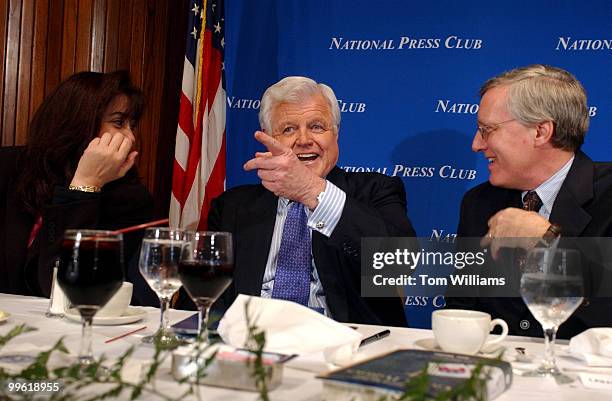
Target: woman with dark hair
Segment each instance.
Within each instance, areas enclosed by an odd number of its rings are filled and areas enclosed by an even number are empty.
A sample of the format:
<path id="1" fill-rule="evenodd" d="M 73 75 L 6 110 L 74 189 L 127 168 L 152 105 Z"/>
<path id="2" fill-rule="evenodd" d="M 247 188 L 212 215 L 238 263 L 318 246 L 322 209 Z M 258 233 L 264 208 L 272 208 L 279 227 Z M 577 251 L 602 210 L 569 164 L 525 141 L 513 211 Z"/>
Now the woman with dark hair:
<path id="1" fill-rule="evenodd" d="M 153 201 L 147 190 L 139 181 L 134 164 L 137 152 L 132 150 L 135 140 L 132 130 L 141 117 L 143 106 L 143 93 L 132 85 L 127 72 L 104 73 L 80 72 L 66 79 L 44 100 L 31 121 L 26 147 L 0 147 L 0 292 L 30 295 L 49 296 L 53 267 L 57 259 L 64 230 L 71 228 L 117 229 L 151 220 L 153 212 Z M 137 239 L 126 236 L 123 241 L 126 261 L 137 248 Z"/>

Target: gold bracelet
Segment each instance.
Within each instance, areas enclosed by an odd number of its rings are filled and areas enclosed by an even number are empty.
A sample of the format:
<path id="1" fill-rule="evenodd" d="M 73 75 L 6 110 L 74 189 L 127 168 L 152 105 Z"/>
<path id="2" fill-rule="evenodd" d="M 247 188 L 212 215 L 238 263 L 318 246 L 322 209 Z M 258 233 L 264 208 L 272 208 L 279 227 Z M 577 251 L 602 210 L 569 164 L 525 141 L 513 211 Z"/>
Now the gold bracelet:
<path id="1" fill-rule="evenodd" d="M 74 185 L 70 184 L 68 188 L 69 190 L 85 192 L 92 193 L 97 193 L 101 192 L 101 188 L 96 186 L 84 185 Z"/>

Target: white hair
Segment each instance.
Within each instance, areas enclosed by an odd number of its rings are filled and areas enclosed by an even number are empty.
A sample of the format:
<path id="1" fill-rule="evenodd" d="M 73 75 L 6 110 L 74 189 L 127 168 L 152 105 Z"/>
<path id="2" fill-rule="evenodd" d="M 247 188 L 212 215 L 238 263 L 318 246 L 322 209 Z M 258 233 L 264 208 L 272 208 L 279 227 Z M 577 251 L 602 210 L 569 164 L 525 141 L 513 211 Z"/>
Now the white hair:
<path id="1" fill-rule="evenodd" d="M 337 132 L 340 124 L 340 111 L 337 99 L 332 89 L 328 86 L 306 77 L 296 76 L 290 76 L 281 80 L 267 89 L 264 93 L 261 100 L 259 115 L 259 122 L 262 129 L 270 134 L 272 129 L 271 124 L 271 114 L 273 109 L 280 103 L 299 103 L 317 94 L 324 96 L 329 102 L 334 124 Z"/>

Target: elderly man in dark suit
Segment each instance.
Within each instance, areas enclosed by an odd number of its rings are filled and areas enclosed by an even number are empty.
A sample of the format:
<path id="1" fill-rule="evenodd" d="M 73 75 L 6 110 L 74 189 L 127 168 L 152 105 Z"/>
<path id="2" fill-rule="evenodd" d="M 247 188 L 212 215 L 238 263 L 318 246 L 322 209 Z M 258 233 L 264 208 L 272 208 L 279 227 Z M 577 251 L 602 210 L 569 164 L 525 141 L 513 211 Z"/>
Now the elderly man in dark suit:
<path id="1" fill-rule="evenodd" d="M 239 293 L 291 300 L 313 308 L 339 321 L 402 326 L 406 324 L 401 298 L 364 298 L 360 296 L 360 242 L 362 237 L 409 236 L 416 235 L 406 214 L 405 190 L 400 179 L 373 173 L 349 173 L 337 168 L 340 113 L 337 100 L 331 88 L 305 77 L 287 77 L 267 89 L 262 98 L 259 117 L 262 130 L 255 133 L 255 138 L 267 148 L 267 152 L 259 152 L 244 165 L 245 170 L 256 170 L 262 185 L 249 185 L 233 188 L 214 200 L 209 215 L 209 229 L 233 232 L 235 245 L 235 266 L 234 281 L 220 302 L 227 305 Z"/>
<path id="2" fill-rule="evenodd" d="M 532 65 L 504 73 L 487 81 L 480 90 L 481 100 L 478 115 L 478 128 L 471 147 L 476 152 L 482 152 L 489 162 L 489 180 L 466 193 L 462 201 L 458 237 L 483 237 L 481 245 L 490 246 L 493 254 L 497 255 L 507 238 L 522 238 L 525 242 L 520 246 L 529 249 L 539 237 L 550 241 L 557 237 L 612 237 L 612 163 L 596 163 L 580 150 L 589 125 L 589 118 L 584 87 L 566 70 L 544 65 Z M 542 328 L 521 300 L 516 298 L 475 298 L 449 298 L 446 306 L 482 310 L 507 320 L 512 335 L 542 336 Z M 596 298 L 586 300 L 559 330 L 559 337 L 568 338 L 590 327 L 612 324 L 608 299 Z"/>

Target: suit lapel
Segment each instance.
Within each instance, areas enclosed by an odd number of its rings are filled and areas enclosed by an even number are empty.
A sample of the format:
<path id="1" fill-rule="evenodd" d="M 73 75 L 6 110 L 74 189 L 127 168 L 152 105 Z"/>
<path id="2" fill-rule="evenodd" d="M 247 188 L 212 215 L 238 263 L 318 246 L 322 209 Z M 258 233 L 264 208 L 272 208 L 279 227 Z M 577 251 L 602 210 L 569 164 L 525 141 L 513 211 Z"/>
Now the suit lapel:
<path id="1" fill-rule="evenodd" d="M 593 198 L 593 181 L 594 167 L 592 161 L 583 153 L 580 151 L 576 153 L 574 161 L 562 186 L 555 200 L 549 220 L 553 223 L 558 224 L 562 227 L 563 235 L 571 237 L 580 236 L 591 220 L 589 213 L 584 210 L 583 205 Z"/>
<path id="2" fill-rule="evenodd" d="M 264 273 L 272 238 L 276 216 L 278 198 L 271 192 L 263 190 L 261 195 L 248 207 L 239 212 L 237 227 L 242 227 L 236 242 L 238 246 L 236 257 L 237 261 L 236 266 L 243 267 L 235 271 L 236 292 L 254 295 L 260 295 Z"/>

